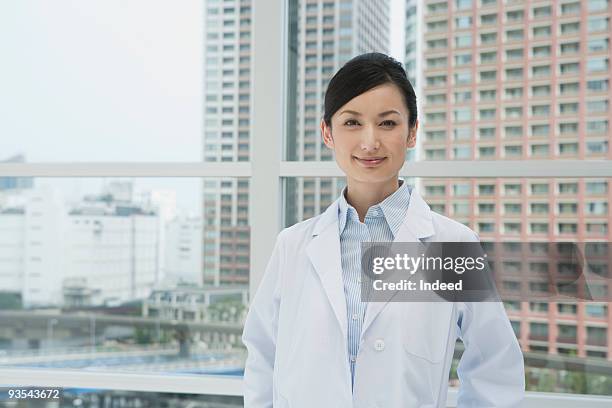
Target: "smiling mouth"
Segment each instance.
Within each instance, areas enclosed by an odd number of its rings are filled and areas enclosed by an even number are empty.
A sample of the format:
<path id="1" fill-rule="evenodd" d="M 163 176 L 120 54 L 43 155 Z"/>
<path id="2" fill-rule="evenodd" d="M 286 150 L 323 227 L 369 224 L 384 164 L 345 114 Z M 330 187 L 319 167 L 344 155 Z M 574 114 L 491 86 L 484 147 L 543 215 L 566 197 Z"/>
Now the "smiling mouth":
<path id="1" fill-rule="evenodd" d="M 360 158 L 356 156 L 353 156 L 356 160 L 364 164 L 369 165 L 376 165 L 380 163 L 386 159 L 386 157 L 363 158 Z"/>

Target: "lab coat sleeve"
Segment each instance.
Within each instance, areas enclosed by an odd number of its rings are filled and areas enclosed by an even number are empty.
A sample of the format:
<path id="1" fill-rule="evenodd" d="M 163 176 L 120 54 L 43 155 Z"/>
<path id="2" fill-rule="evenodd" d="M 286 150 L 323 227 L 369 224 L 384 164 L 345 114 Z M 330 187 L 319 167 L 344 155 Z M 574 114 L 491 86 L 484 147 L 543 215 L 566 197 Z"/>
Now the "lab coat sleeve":
<path id="1" fill-rule="evenodd" d="M 501 302 L 466 302 L 460 304 L 458 324 L 459 336 L 463 341 L 465 349 L 458 366 L 458 373 L 460 384 L 457 403 L 458 408 L 476 407 L 480 408 L 491 407 L 519 407 L 524 397 L 525 382 L 523 356 L 519 345 Z M 478 241 L 478 237 L 475 233 L 468 241 Z"/>
<path id="2" fill-rule="evenodd" d="M 281 234 L 277 239 L 270 259 L 265 270 L 262 280 L 251 302 L 243 330 L 242 340 L 247 349 L 248 355 L 245 363 L 244 380 L 244 408 L 256 408 L 273 407 L 273 378 L 280 298 L 280 277 L 282 261 Z"/>

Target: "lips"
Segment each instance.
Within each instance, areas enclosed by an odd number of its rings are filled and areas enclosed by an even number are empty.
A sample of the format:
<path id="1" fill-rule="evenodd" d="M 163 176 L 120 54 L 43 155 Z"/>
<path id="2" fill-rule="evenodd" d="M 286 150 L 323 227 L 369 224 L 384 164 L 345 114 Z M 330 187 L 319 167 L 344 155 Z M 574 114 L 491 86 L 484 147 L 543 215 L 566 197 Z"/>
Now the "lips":
<path id="1" fill-rule="evenodd" d="M 376 166 L 383 162 L 386 158 L 387 157 L 362 157 L 362 158 L 354 156 L 354 157 L 359 163 L 368 167 L 371 167 Z"/>

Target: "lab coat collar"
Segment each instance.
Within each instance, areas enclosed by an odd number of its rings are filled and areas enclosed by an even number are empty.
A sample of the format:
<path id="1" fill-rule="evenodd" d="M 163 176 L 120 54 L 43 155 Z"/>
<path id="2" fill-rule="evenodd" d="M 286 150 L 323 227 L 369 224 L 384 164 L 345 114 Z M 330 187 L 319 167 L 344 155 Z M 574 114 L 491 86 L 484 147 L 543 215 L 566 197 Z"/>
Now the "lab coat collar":
<path id="1" fill-rule="evenodd" d="M 338 219 L 339 197 L 326 210 L 319 218 L 314 227 L 312 234 L 313 238 L 305 250 L 319 277 L 339 323 L 344 339 L 347 335 L 346 302 L 342 277 L 342 271 Z M 417 242 L 424 238 L 434 235 L 431 211 L 429 207 L 418 193 L 416 188 L 412 188 L 410 202 L 403 221 L 393 242 Z M 370 302 L 366 309 L 366 314 L 362 330 L 363 334 L 390 300 L 392 296 L 381 302 Z"/>

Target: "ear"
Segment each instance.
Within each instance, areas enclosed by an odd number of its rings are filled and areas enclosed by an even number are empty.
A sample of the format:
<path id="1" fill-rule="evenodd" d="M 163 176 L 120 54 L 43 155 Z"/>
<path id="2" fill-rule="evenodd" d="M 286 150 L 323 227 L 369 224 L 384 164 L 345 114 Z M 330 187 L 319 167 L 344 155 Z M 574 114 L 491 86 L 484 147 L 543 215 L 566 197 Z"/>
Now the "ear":
<path id="1" fill-rule="evenodd" d="M 321 135 L 323 139 L 324 144 L 329 148 L 333 150 L 334 149 L 334 145 L 333 138 L 331 132 L 331 127 L 326 124 L 324 119 L 321 119 L 320 126 L 321 131 Z"/>
<path id="2" fill-rule="evenodd" d="M 419 126 L 419 122 L 420 121 L 416 120 L 414 127 L 410 128 L 409 130 L 409 134 L 407 140 L 407 148 L 414 148 L 416 145 L 416 139 L 417 131 Z"/>

